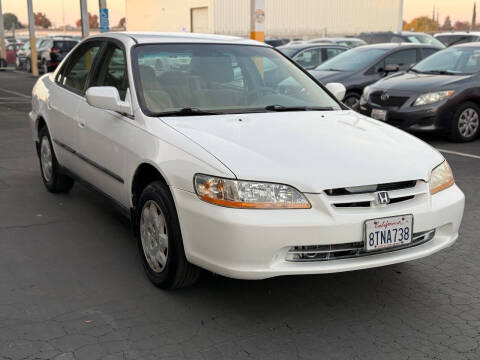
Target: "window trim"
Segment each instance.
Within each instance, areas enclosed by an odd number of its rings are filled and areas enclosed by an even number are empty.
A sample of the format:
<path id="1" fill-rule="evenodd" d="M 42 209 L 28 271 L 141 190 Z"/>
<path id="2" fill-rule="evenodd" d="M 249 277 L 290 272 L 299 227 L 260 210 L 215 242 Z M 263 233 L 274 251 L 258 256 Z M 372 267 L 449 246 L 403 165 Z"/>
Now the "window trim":
<path id="1" fill-rule="evenodd" d="M 62 67 L 55 77 L 55 83 L 59 86 L 66 90 L 79 96 L 84 97 L 86 89 L 85 85 L 89 84 L 92 72 L 96 67 L 99 60 L 103 54 L 105 47 L 105 38 L 92 38 L 81 43 L 76 47 L 68 57 L 67 61 L 62 65 Z M 77 51 L 83 48 L 91 43 L 97 43 L 97 41 L 100 45 L 99 51 L 88 73 L 84 86 L 82 90 L 80 90 L 64 85 L 62 81 L 59 81 L 59 79 L 63 78 L 66 69 L 68 69 L 71 62 L 76 54 Z"/>
<path id="2" fill-rule="evenodd" d="M 92 84 L 93 78 L 97 78 L 100 67 L 103 62 L 103 58 L 105 54 L 108 50 L 109 45 L 114 45 L 118 47 L 123 53 L 125 60 L 125 69 L 127 77 L 128 85 L 127 89 L 132 89 L 132 82 L 129 73 L 129 66 L 126 48 L 123 42 L 117 39 L 111 38 L 104 38 L 105 40 L 103 46 L 101 55 L 92 67 L 88 78 L 86 84 L 87 85 L 84 90 L 85 93 Z M 132 102 L 132 99 L 129 100 Z"/>

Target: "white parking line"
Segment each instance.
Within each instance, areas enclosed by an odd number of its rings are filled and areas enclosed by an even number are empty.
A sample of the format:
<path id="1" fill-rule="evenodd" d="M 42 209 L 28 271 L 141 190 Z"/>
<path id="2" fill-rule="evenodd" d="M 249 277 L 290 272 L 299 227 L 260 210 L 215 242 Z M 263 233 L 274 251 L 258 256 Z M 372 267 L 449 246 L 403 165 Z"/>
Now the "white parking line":
<path id="1" fill-rule="evenodd" d="M 469 158 L 479 159 L 480 161 L 480 156 L 478 155 L 471 154 L 460 152 L 453 151 L 449 150 L 441 149 L 437 148 L 438 151 L 449 154 L 452 154 Z"/>
<path id="2" fill-rule="evenodd" d="M 0 88 L 0 91 L 15 95 L 19 96 L 24 98 L 31 99 L 31 96 L 26 95 L 18 92 L 2 88 Z"/>

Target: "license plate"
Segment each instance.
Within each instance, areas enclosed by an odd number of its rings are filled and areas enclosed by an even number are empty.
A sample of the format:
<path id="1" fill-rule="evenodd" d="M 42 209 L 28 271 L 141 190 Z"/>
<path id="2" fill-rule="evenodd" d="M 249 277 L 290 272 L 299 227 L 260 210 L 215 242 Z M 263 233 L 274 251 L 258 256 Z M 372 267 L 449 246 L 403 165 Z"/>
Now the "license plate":
<path id="1" fill-rule="evenodd" d="M 387 119 L 387 112 L 386 110 L 378 109 L 373 109 L 371 113 L 371 117 L 374 119 L 384 121 L 388 120 Z"/>
<path id="2" fill-rule="evenodd" d="M 400 216 L 375 219 L 365 221 L 365 247 L 366 251 L 373 251 L 386 249 L 406 245 L 411 243 L 413 226 L 413 215 L 402 215 Z"/>

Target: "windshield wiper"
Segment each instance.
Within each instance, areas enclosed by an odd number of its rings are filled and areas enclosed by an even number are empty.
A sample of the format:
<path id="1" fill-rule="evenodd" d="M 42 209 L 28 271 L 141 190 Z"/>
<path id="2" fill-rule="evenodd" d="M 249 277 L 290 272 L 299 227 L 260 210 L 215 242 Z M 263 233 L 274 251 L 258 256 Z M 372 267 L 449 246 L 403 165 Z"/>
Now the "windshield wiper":
<path id="1" fill-rule="evenodd" d="M 420 74 L 424 73 L 420 71 L 413 68 L 412 68 L 408 70 L 408 72 L 412 72 Z"/>
<path id="2" fill-rule="evenodd" d="M 332 107 L 328 107 L 308 106 L 286 106 L 275 104 L 271 105 L 267 105 L 264 109 L 268 111 L 278 112 L 297 111 L 329 111 L 336 110 Z"/>
<path id="3" fill-rule="evenodd" d="M 426 71 L 422 73 L 426 74 L 430 74 L 447 75 L 457 75 L 459 74 L 451 71 L 445 70 L 432 70 L 430 71 Z"/>
<path id="4" fill-rule="evenodd" d="M 316 70 L 332 71 L 343 72 L 344 70 L 332 68 L 328 68 L 330 69 L 318 69 Z"/>
<path id="5" fill-rule="evenodd" d="M 164 112 L 153 114 L 156 116 L 194 116 L 213 115 L 218 115 L 222 113 L 220 112 L 216 112 L 189 107 L 186 107 L 181 109 L 173 111 Z"/>

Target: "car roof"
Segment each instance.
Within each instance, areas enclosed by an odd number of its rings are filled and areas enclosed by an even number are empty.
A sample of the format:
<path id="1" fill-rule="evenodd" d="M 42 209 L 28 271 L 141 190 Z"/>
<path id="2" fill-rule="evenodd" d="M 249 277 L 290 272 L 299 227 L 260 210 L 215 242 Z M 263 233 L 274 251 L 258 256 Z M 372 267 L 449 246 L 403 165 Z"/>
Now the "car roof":
<path id="1" fill-rule="evenodd" d="M 464 43 L 456 45 L 451 46 L 450 48 L 476 48 L 476 47 L 480 48 L 480 42 L 471 42 L 469 43 Z"/>
<path id="2" fill-rule="evenodd" d="M 326 47 L 330 48 L 332 47 L 336 48 L 349 49 L 349 47 L 348 47 L 334 43 L 302 43 L 304 44 L 284 45 L 276 48 L 279 49 L 292 49 L 301 50 L 311 48 L 322 47 Z"/>
<path id="3" fill-rule="evenodd" d="M 435 45 L 418 43 L 413 43 L 403 42 L 399 43 L 394 42 L 390 43 L 384 43 L 372 44 L 364 45 L 358 48 L 359 49 L 366 49 L 371 48 L 386 49 L 407 48 L 427 48 L 440 49 L 440 47 Z"/>
<path id="4" fill-rule="evenodd" d="M 228 43 L 233 44 L 250 45 L 254 45 L 267 47 L 271 47 L 269 44 L 239 37 L 220 35 L 191 33 L 157 32 L 111 32 L 109 33 L 103 33 L 91 36 L 94 37 L 108 37 L 117 38 L 117 36 L 128 37 L 140 44 L 155 43 L 213 43 L 224 44 Z"/>
<path id="5" fill-rule="evenodd" d="M 480 36 L 480 32 L 471 31 L 473 32 L 465 31 L 458 31 L 454 32 L 444 32 L 435 34 L 434 37 L 445 35 L 445 36 L 450 35 L 469 35 Z"/>

